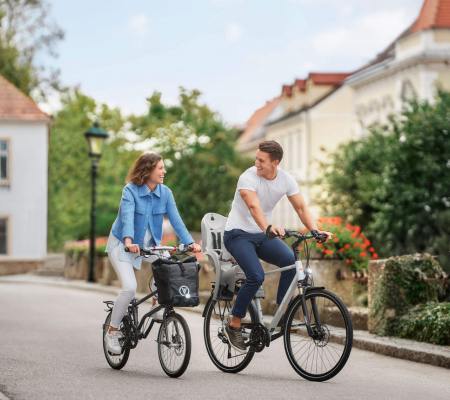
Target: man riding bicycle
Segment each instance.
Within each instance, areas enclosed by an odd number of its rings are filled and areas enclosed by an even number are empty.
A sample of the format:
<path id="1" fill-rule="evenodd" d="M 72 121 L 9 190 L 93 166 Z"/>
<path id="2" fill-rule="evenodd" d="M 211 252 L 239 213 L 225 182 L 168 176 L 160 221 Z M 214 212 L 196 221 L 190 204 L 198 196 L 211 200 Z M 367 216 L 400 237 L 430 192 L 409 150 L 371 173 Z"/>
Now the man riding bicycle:
<path id="1" fill-rule="evenodd" d="M 229 320 L 225 328 L 225 333 L 231 345 L 238 351 L 245 351 L 246 348 L 241 330 L 241 320 L 245 315 L 248 306 L 264 280 L 264 271 L 258 258 L 282 268 L 295 263 L 295 258 L 291 249 L 279 238 L 269 238 L 273 236 L 284 236 L 285 232 L 283 228 L 270 225 L 272 211 L 281 198 L 286 195 L 301 221 L 318 241 L 325 241 L 332 235 L 328 232 L 318 231 L 298 187 L 297 183 L 291 175 L 279 167 L 283 154 L 283 148 L 275 141 L 265 141 L 260 143 L 256 154 L 255 165 L 240 175 L 232 205 L 225 228 L 224 239 L 224 244 L 246 275 L 246 281 L 239 291 Z M 295 268 L 281 272 L 277 295 L 277 304 L 280 304 L 296 273 Z"/>

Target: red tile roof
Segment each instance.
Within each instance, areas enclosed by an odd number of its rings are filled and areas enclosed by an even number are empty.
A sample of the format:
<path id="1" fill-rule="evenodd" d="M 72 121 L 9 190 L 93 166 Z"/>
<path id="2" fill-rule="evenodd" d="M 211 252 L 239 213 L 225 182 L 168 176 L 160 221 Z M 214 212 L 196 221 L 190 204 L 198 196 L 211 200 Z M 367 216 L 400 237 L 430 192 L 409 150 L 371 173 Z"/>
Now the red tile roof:
<path id="1" fill-rule="evenodd" d="M 309 79 L 316 85 L 323 85 L 336 86 L 341 84 L 346 78 L 353 73 L 327 73 L 313 72 L 308 75 L 307 79 L 296 79 L 292 85 L 283 85 L 282 90 L 282 96 L 289 97 L 293 96 L 293 88 L 296 87 L 300 91 L 306 91 L 306 86 Z"/>
<path id="2" fill-rule="evenodd" d="M 264 106 L 256 110 L 252 115 L 247 122 L 244 130 L 239 138 L 239 142 L 242 143 L 249 142 L 256 138 L 254 136 L 258 129 L 263 126 L 269 116 L 275 108 L 280 102 L 280 97 L 277 97 L 267 102 Z"/>
<path id="3" fill-rule="evenodd" d="M 305 79 L 296 79 L 294 86 L 296 86 L 299 91 L 305 91 L 306 89 L 306 84 L 307 80 Z"/>
<path id="4" fill-rule="evenodd" d="M 323 73 L 313 72 L 308 75 L 308 79 L 310 79 L 314 84 L 319 85 L 337 85 L 339 84 L 349 76 L 352 74 L 350 73 Z"/>
<path id="5" fill-rule="evenodd" d="M 13 120 L 36 121 L 44 121 L 48 122 L 50 118 L 47 114 L 40 110 L 33 100 L 24 94 L 17 88 L 15 86 L 0 75 L 0 120 Z"/>
<path id="6" fill-rule="evenodd" d="M 282 88 L 282 95 L 287 97 L 291 97 L 292 95 L 292 85 L 283 85 Z"/>
<path id="7" fill-rule="evenodd" d="M 422 8 L 418 17 L 410 28 L 410 32 L 412 33 L 429 29 L 438 28 L 450 28 L 450 0 L 425 0 L 423 4 Z"/>

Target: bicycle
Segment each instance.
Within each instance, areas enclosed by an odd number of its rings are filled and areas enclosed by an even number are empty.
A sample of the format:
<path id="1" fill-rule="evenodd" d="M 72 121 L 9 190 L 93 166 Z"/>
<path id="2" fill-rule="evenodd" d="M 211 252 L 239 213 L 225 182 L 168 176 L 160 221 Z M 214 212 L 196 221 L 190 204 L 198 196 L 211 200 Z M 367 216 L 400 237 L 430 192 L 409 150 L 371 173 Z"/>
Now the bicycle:
<path id="1" fill-rule="evenodd" d="M 216 279 L 212 286 L 212 293 L 203 311 L 204 323 L 203 329 L 205 345 L 210 359 L 219 370 L 229 373 L 238 373 L 248 366 L 255 354 L 270 346 L 271 342 L 283 336 L 285 353 L 293 369 L 302 377 L 311 381 L 325 381 L 333 377 L 342 370 L 348 359 L 352 348 L 353 332 L 351 317 L 345 305 L 336 295 L 322 287 L 315 287 L 309 261 L 310 254 L 307 240 L 312 239 L 313 235 L 305 235 L 295 231 L 286 231 L 286 237 L 295 238 L 291 246 L 295 255 L 295 264 L 274 270 L 266 271 L 265 275 L 272 274 L 295 268 L 297 273 L 272 319 L 264 321 L 260 299 L 264 297 L 263 288 L 259 289 L 249 306 L 245 317 L 241 322 L 242 330 L 247 350 L 240 353 L 231 346 L 224 332 L 226 321 L 231 312 L 235 296 L 246 277 L 221 244 L 225 217 L 210 213 L 205 216 L 202 226 L 202 238 L 206 243 L 204 250 L 216 270 Z M 305 269 L 298 255 L 300 243 L 304 244 L 306 259 Z M 298 288 L 299 294 L 293 297 Z M 210 227 L 211 223 L 216 226 Z"/>
<path id="2" fill-rule="evenodd" d="M 143 302 L 158 295 L 158 290 L 152 291 L 151 280 L 149 283 L 150 293 L 141 299 L 133 299 L 129 305 L 127 313 L 123 318 L 119 328 L 123 336 L 119 341 L 122 347 L 122 354 L 113 354 L 106 349 L 105 336 L 110 323 L 114 301 L 104 301 L 107 307 L 105 310 L 108 314 L 103 325 L 103 348 L 106 359 L 111 368 L 119 370 L 124 367 L 128 360 L 130 351 L 135 348 L 140 340 L 147 338 L 155 323 L 160 323 L 157 339 L 159 361 L 164 372 L 170 377 L 180 377 L 185 371 L 190 361 L 191 349 L 191 337 L 189 328 L 184 318 L 174 311 L 173 307 L 160 305 L 145 314 L 139 321 L 138 308 Z M 162 252 L 177 251 L 178 255 L 185 254 L 188 250 L 187 246 L 182 245 L 178 247 L 168 246 L 155 246 L 146 250 L 140 249 L 140 256 L 147 258 L 153 257 L 151 262 L 155 262 L 157 259 L 179 261 L 174 256 L 164 257 Z M 155 321 L 151 315 L 164 308 L 163 321 Z"/>

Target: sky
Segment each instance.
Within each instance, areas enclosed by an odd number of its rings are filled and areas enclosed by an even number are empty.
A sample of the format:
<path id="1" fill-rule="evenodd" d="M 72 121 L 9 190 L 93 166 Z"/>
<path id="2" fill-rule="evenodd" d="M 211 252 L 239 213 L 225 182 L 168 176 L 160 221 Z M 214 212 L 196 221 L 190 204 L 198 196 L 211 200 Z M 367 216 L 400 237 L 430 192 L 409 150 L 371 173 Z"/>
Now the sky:
<path id="1" fill-rule="evenodd" d="M 243 124 L 257 108 L 280 93 L 282 85 L 304 77 L 310 72 L 348 72 L 356 69 L 374 57 L 412 23 L 419 13 L 423 0 L 278 0 L 131 0 L 127 1 L 109 0 L 49 0 L 51 17 L 65 32 L 65 39 L 56 47 L 60 57 L 46 61 L 60 69 L 62 82 L 70 86 L 78 85 L 84 93 L 111 106 L 118 107 L 126 114 L 146 112 L 147 108 L 146 98 L 154 91 L 161 91 L 164 101 L 172 104 L 176 103 L 180 86 L 190 89 L 199 89 L 203 94 L 201 99 L 221 115 L 225 122 L 231 125 Z"/>

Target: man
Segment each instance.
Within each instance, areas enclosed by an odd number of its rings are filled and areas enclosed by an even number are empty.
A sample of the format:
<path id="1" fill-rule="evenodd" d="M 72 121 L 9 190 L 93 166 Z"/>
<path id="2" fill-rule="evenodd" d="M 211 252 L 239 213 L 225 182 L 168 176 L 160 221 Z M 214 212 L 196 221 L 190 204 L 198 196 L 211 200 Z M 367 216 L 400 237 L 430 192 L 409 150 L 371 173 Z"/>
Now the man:
<path id="1" fill-rule="evenodd" d="M 285 232 L 283 228 L 270 225 L 272 211 L 280 199 L 286 195 L 303 224 L 308 228 L 316 239 L 320 241 L 325 240 L 332 234 L 318 231 L 299 191 L 298 186 L 294 178 L 279 167 L 283 154 L 283 148 L 275 141 L 265 141 L 260 143 L 256 155 L 255 166 L 246 170 L 239 178 L 231 210 L 226 223 L 224 237 L 224 244 L 246 275 L 246 282 L 240 289 L 228 323 L 224 329 L 231 345 L 238 351 L 245 351 L 246 349 L 241 331 L 241 319 L 245 316 L 247 308 L 258 289 L 264 281 L 264 271 L 258 258 L 282 268 L 295 263 L 295 258 L 291 249 L 279 238 L 268 238 L 274 236 L 284 236 Z M 277 304 L 280 304 L 284 296 L 296 274 L 296 269 L 291 269 L 281 273 L 277 296 Z"/>

